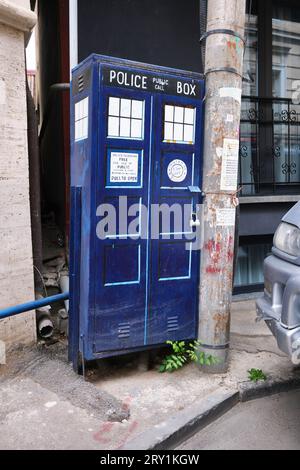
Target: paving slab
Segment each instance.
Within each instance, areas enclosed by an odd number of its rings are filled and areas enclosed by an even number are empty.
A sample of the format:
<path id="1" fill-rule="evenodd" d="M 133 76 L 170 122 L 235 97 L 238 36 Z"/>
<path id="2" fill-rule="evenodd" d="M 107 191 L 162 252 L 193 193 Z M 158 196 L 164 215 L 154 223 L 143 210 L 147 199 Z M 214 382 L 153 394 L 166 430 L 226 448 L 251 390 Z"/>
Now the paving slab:
<path id="1" fill-rule="evenodd" d="M 230 366 L 227 374 L 207 375 L 192 363 L 174 374 L 159 374 L 156 365 L 147 370 L 144 354 L 140 360 L 138 355 L 99 362 L 89 372 L 87 382 L 75 374 L 67 360 L 66 345 L 60 343 L 28 350 L 16 350 L 7 354 L 7 364 L 0 367 L 0 448 L 41 449 L 47 448 L 60 449 L 123 449 L 135 442 L 141 447 L 150 448 L 157 446 L 172 445 L 181 432 L 203 426 L 208 418 L 222 411 L 222 399 L 218 406 L 213 405 L 214 397 L 228 394 L 235 399 L 238 392 L 248 400 L 256 394 L 268 394 L 289 381 L 291 387 L 296 387 L 300 369 L 292 365 L 289 359 L 278 350 L 276 342 L 264 323 L 256 323 L 255 302 L 250 302 L 234 302 L 232 309 L 232 328 Z M 252 368 L 262 369 L 268 377 L 267 383 L 254 385 L 249 384 L 247 371 Z M 157 429 L 163 430 L 163 437 L 157 435 Z M 210 414 L 208 403 L 212 409 Z"/>
<path id="2" fill-rule="evenodd" d="M 177 449 L 183 452 L 190 450 L 300 450 L 300 391 L 297 390 L 245 403 L 239 404 L 227 413 L 188 440 Z"/>

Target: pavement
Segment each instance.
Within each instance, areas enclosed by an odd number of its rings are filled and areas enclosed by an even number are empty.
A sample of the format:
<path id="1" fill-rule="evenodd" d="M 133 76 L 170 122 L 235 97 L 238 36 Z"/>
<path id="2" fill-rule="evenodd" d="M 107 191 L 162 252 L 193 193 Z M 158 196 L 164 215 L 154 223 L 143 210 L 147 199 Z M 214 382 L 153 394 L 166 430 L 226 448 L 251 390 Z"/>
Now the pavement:
<path id="1" fill-rule="evenodd" d="M 181 446 L 177 448 L 182 451 L 189 450 L 300 450 L 300 390 L 298 390 L 271 396 L 273 397 L 263 398 L 243 404 L 239 404 L 230 411 L 196 434 Z"/>
<path id="2" fill-rule="evenodd" d="M 287 357 L 278 350 L 275 340 L 264 323 L 255 323 L 255 301 L 234 302 L 232 307 L 231 352 L 230 368 L 228 374 L 208 375 L 200 371 L 194 363 L 173 374 L 159 374 L 156 361 L 152 359 L 152 367 L 148 370 L 145 364 L 145 354 L 100 361 L 90 370 L 86 381 L 74 373 L 67 361 L 66 345 L 62 342 L 52 345 L 41 345 L 32 349 L 17 349 L 7 353 L 7 366 L 0 366 L 0 449 L 81 449 L 102 450 L 141 448 L 145 449 L 175 447 L 179 441 L 205 426 L 235 405 L 242 395 L 246 400 L 278 391 L 278 387 L 300 387 L 300 370 L 295 368 Z M 247 371 L 252 368 L 262 369 L 268 377 L 267 382 L 256 386 L 249 384 Z"/>

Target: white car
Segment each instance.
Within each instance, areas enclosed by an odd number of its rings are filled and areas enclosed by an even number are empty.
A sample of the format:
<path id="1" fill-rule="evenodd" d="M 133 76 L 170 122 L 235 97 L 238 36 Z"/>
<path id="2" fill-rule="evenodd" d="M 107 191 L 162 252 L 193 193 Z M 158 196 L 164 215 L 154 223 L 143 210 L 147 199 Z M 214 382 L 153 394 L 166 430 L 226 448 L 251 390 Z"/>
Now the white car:
<path id="1" fill-rule="evenodd" d="M 296 364 L 300 364 L 300 202 L 298 202 L 283 218 L 275 234 L 272 251 L 272 255 L 267 258 L 264 263 L 264 275 L 265 283 L 264 296 L 257 300 L 257 314 L 259 318 L 264 320 L 272 332 L 277 341 L 279 349 L 289 355 L 292 361 Z"/>

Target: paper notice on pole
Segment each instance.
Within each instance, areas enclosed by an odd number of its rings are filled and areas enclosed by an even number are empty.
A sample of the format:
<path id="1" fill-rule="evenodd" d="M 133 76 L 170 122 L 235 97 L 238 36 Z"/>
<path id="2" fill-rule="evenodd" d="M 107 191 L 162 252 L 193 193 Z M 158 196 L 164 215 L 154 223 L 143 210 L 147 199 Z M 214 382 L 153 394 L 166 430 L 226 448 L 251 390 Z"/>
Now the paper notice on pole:
<path id="1" fill-rule="evenodd" d="M 226 208 L 222 209 L 218 209 L 216 212 L 216 225 L 219 226 L 227 226 L 227 227 L 236 225 L 235 224 L 236 213 L 236 209 L 232 208 Z"/>
<path id="2" fill-rule="evenodd" d="M 242 90 L 238 88 L 228 87 L 224 87 L 219 90 L 220 97 L 224 97 L 225 98 L 229 97 L 232 98 L 238 102 L 241 103 Z"/>
<path id="3" fill-rule="evenodd" d="M 239 152 L 239 140 L 233 139 L 224 139 L 223 148 L 222 162 L 221 179 L 221 191 L 236 191 L 237 187 Z"/>

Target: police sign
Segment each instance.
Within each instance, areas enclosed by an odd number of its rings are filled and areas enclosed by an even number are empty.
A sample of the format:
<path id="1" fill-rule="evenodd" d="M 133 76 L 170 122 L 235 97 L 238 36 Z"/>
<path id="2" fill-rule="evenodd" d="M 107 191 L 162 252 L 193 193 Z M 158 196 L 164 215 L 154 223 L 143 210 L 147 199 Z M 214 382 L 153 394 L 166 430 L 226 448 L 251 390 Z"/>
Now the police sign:
<path id="1" fill-rule="evenodd" d="M 163 93 L 170 95 L 174 95 L 195 98 L 199 98 L 201 90 L 198 82 L 193 80 L 180 80 L 169 75 L 164 76 L 147 73 L 138 73 L 133 71 L 129 71 L 125 69 L 105 67 L 102 72 L 103 82 L 104 85 L 109 86 L 132 89 L 143 91 Z"/>

